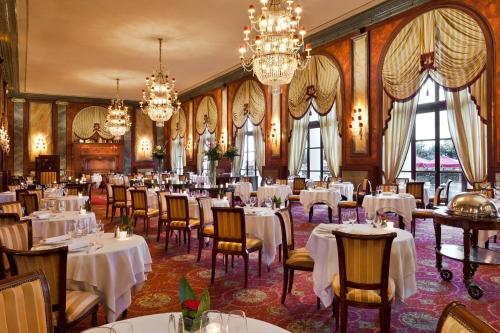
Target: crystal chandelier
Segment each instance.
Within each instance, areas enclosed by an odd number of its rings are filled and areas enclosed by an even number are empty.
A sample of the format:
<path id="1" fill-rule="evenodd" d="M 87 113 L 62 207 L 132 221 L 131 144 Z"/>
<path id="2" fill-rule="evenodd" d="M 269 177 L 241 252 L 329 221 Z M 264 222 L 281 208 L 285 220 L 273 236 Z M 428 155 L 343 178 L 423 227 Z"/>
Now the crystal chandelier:
<path id="1" fill-rule="evenodd" d="M 10 140 L 8 132 L 3 123 L 0 128 L 0 147 L 3 152 L 8 155 L 10 151 Z"/>
<path id="2" fill-rule="evenodd" d="M 249 11 L 250 26 L 244 26 L 244 38 L 239 50 L 243 68 L 248 71 L 253 70 L 260 82 L 272 86 L 274 90 L 279 89 L 281 85 L 290 83 L 296 70 L 306 68 L 312 48 L 310 44 L 304 44 L 305 28 L 299 26 L 302 10 L 300 5 L 293 6 L 294 0 L 261 0 L 261 13 L 255 17 L 255 6 L 250 4 Z M 300 53 L 303 49 L 306 53 L 305 58 Z"/>
<path id="3" fill-rule="evenodd" d="M 157 127 L 163 127 L 165 122 L 169 120 L 173 114 L 179 110 L 181 104 L 178 100 L 178 94 L 175 90 L 175 79 L 169 80 L 168 75 L 164 69 L 162 63 L 162 38 L 159 38 L 159 69 L 152 74 L 151 78 L 146 77 L 146 87 L 142 93 L 142 99 L 140 103 L 141 110 L 151 118 L 156 123 Z"/>
<path id="4" fill-rule="evenodd" d="M 123 100 L 119 98 L 119 79 L 116 79 L 116 98 L 112 100 L 111 104 L 108 108 L 108 112 L 106 117 L 105 126 L 110 133 L 117 138 L 123 135 L 130 129 L 131 125 L 130 118 L 128 112 L 128 107 L 124 106 Z"/>

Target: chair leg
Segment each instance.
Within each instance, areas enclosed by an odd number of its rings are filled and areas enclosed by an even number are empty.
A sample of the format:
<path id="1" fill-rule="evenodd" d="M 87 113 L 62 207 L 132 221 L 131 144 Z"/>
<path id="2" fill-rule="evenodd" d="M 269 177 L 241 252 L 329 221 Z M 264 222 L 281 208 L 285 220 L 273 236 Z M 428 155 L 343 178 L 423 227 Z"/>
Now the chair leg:
<path id="1" fill-rule="evenodd" d="M 338 223 L 341 224 L 342 224 L 342 215 L 341 211 L 342 213 L 342 208 L 340 207 L 338 207 Z"/>
<path id="2" fill-rule="evenodd" d="M 359 211 L 357 206 L 355 209 L 356 213 L 356 217 L 358 225 L 360 223 L 359 216 Z"/>
<path id="3" fill-rule="evenodd" d="M 234 255 L 232 255 L 231 258 L 231 268 L 234 268 Z"/>
<path id="4" fill-rule="evenodd" d="M 380 328 L 382 333 L 389 333 L 390 331 L 390 325 L 391 317 L 390 319 L 391 313 L 391 306 L 386 306 L 388 307 L 384 307 L 379 310 L 380 324 Z"/>
<path id="5" fill-rule="evenodd" d="M 328 207 L 328 213 L 329 223 L 332 223 L 332 208 Z"/>
<path id="6" fill-rule="evenodd" d="M 337 299 L 334 297 L 333 301 L 332 306 L 333 315 L 335 320 L 335 332 L 338 331 L 339 327 L 339 305 Z"/>
<path id="7" fill-rule="evenodd" d="M 309 223 L 310 223 L 312 219 L 313 213 L 313 207 L 312 205 L 309 211 L 309 221 L 308 219 Z"/>
<path id="8" fill-rule="evenodd" d="M 211 285 L 215 284 L 214 283 L 215 278 L 216 260 L 217 255 L 216 248 L 215 244 L 214 243 L 214 247 L 212 251 L 212 262 L 211 279 Z"/>
<path id="9" fill-rule="evenodd" d="M 259 265 L 258 269 L 259 277 L 261 277 L 262 263 L 262 250 L 261 248 L 258 252 L 258 265 Z"/>
<path id="10" fill-rule="evenodd" d="M 340 332 L 342 333 L 346 333 L 347 331 L 347 304 L 343 302 L 340 302 Z"/>
<path id="11" fill-rule="evenodd" d="M 157 242 L 159 242 L 160 238 L 161 231 L 163 223 L 161 219 L 159 217 L 158 219 L 157 238 Z M 168 235 L 167 236 L 168 238 Z"/>
<path id="12" fill-rule="evenodd" d="M 288 285 L 288 270 L 285 266 L 283 270 L 283 286 L 281 302 L 283 304 L 285 304 L 286 297 L 287 293 Z"/>
<path id="13" fill-rule="evenodd" d="M 290 270 L 289 282 L 288 289 L 288 293 L 291 293 L 292 291 L 293 284 L 294 278 L 294 270 Z"/>
<path id="14" fill-rule="evenodd" d="M 201 231 L 202 230 L 198 229 L 198 254 L 197 261 L 198 263 L 201 259 L 201 253 L 203 245 L 204 239 L 202 236 Z"/>
<path id="15" fill-rule="evenodd" d="M 169 241 L 170 237 L 169 236 L 170 232 L 169 227 L 169 223 L 167 223 L 166 226 L 166 232 L 165 247 L 165 251 L 167 254 Z"/>
<path id="16" fill-rule="evenodd" d="M 228 254 L 224 254 L 224 259 L 225 269 L 225 273 L 228 273 Z"/>
<path id="17" fill-rule="evenodd" d="M 248 254 L 244 254 L 243 256 L 244 262 L 244 288 L 246 289 L 248 285 L 248 263 L 249 257 L 248 259 Z"/>
<path id="18" fill-rule="evenodd" d="M 191 238 L 191 229 L 187 229 L 189 230 L 185 231 L 185 238 L 187 234 L 187 253 L 190 254 L 190 250 Z"/>
<path id="19" fill-rule="evenodd" d="M 98 322 L 97 318 L 98 306 L 99 305 L 96 305 L 93 312 L 92 311 L 91 319 L 91 323 L 92 327 L 96 327 Z"/>
<path id="20" fill-rule="evenodd" d="M 416 226 L 416 222 L 415 218 L 412 218 L 411 223 L 411 232 L 413 236 L 414 239 L 415 237 Z"/>
<path id="21" fill-rule="evenodd" d="M 320 298 L 318 297 L 316 298 L 317 304 L 317 310 L 320 310 L 321 307 L 320 302 Z"/>

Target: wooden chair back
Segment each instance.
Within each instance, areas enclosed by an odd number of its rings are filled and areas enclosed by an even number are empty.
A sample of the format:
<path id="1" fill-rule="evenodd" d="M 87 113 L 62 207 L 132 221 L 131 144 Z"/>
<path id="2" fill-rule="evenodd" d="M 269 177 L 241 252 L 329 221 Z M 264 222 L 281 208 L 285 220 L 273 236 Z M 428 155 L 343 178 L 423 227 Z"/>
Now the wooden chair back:
<path id="1" fill-rule="evenodd" d="M 25 209 L 25 214 L 28 215 L 32 214 L 34 212 L 39 210 L 39 204 L 38 195 L 34 193 L 29 193 L 21 195 L 21 199 L 20 201 L 24 207 Z"/>
<path id="2" fill-rule="evenodd" d="M 499 331 L 495 329 L 487 323 L 483 321 L 468 311 L 464 305 L 455 301 L 448 304 L 442 313 L 437 324 L 436 333 L 467 333 L 471 332 L 478 333 L 499 333 Z"/>
<path id="3" fill-rule="evenodd" d="M 112 187 L 113 185 L 109 183 L 106 183 L 106 198 L 108 203 L 114 202 L 113 201 L 113 192 Z"/>
<path id="4" fill-rule="evenodd" d="M 443 193 L 444 187 L 445 186 L 438 186 L 438 188 L 436 188 L 433 200 L 433 205 L 434 207 L 438 207 L 440 202 L 442 191 Z"/>
<path id="5" fill-rule="evenodd" d="M 160 215 L 166 213 L 167 211 L 167 201 L 166 197 L 171 194 L 170 193 L 169 191 L 159 191 L 157 192 L 159 208 Z"/>
<path id="6" fill-rule="evenodd" d="M 200 216 L 200 226 L 213 224 L 214 220 L 212 209 L 213 205 L 212 199 L 211 198 L 203 197 L 199 197 L 195 200 L 197 200 L 199 208 Z"/>
<path id="7" fill-rule="evenodd" d="M 21 202 L 16 201 L 14 202 L 8 202 L 0 204 L 0 211 L 1 209 L 3 213 L 16 213 L 20 219 L 23 215 Z"/>
<path id="8" fill-rule="evenodd" d="M 16 196 L 16 201 L 22 202 L 21 201 L 21 195 L 26 194 L 30 193 L 29 192 L 28 190 L 24 189 L 19 189 L 15 190 L 16 195 L 15 198 Z"/>
<path id="9" fill-rule="evenodd" d="M 283 259 L 284 264 L 289 257 L 289 250 L 294 250 L 294 234 L 293 219 L 290 206 L 279 210 L 275 212 L 276 217 L 277 216 L 280 223 L 282 240 L 283 255 L 284 261 Z M 287 246 L 283 245 L 286 244 Z"/>
<path id="10" fill-rule="evenodd" d="M 113 201 L 115 203 L 126 203 L 127 201 L 127 188 L 123 185 L 112 185 Z"/>
<path id="11" fill-rule="evenodd" d="M 406 193 L 413 195 L 415 199 L 419 199 L 423 201 L 424 197 L 424 189 L 425 183 L 423 182 L 410 182 L 406 184 Z"/>
<path id="12" fill-rule="evenodd" d="M 170 195 L 166 196 L 167 208 L 167 212 L 169 221 L 184 221 L 189 222 L 189 209 L 187 196 L 181 195 Z"/>
<path id="13" fill-rule="evenodd" d="M 20 220 L 20 216 L 16 213 L 0 213 L 0 225 L 8 225 L 18 223 Z"/>
<path id="14" fill-rule="evenodd" d="M 246 248 L 246 230 L 244 212 L 243 208 L 233 208 L 213 207 L 212 209 L 214 220 L 214 246 L 220 242 L 228 242 L 241 244 L 243 250 Z"/>
<path id="15" fill-rule="evenodd" d="M 44 193 L 42 189 L 35 189 L 27 191 L 32 194 L 36 194 L 37 196 L 38 201 L 38 205 L 40 205 L 42 198 L 43 200 L 44 194 Z"/>
<path id="16" fill-rule="evenodd" d="M 293 193 L 297 195 L 300 194 L 300 191 L 306 189 L 306 179 L 301 177 L 297 177 L 293 179 Z"/>
<path id="17" fill-rule="evenodd" d="M 146 213 L 148 209 L 147 200 L 147 195 L 146 190 L 133 189 L 129 190 L 129 191 L 131 195 L 132 209 L 133 211 L 140 210 L 144 210 Z"/>
<path id="18" fill-rule="evenodd" d="M 348 288 L 353 288 L 365 290 L 379 290 L 382 303 L 387 304 L 389 300 L 388 295 L 389 269 L 391 248 L 393 240 L 397 235 L 395 232 L 384 234 L 368 235 L 352 234 L 334 230 L 332 232 L 336 238 L 338 253 L 338 258 L 340 285 L 340 299 L 345 300 Z"/>
<path id="19" fill-rule="evenodd" d="M 16 250 L 28 251 L 31 249 L 33 241 L 32 232 L 32 227 L 31 220 L 26 220 L 28 221 L 19 222 L 15 224 L 7 225 L 0 225 L 0 245 L 9 249 Z M 8 271 L 10 266 L 6 256 L 2 255 L 2 260 L 0 260 L 0 278 L 7 276 L 5 275 L 6 271 Z"/>
<path id="20" fill-rule="evenodd" d="M 40 173 L 40 177 L 39 181 L 40 185 L 49 185 L 55 182 L 57 182 L 57 172 L 55 171 L 41 171 Z"/>
<path id="21" fill-rule="evenodd" d="M 399 186 L 396 184 L 391 184 L 393 183 L 389 184 L 380 184 L 382 192 L 392 192 L 399 193 Z"/>
<path id="22" fill-rule="evenodd" d="M 52 312 L 50 301 L 49 285 L 42 271 L 36 271 L 30 273 L 21 275 L 0 281 L 0 318 L 7 318 L 9 319 L 0 321 L 0 332 L 24 332 L 53 333 Z"/>
<path id="23" fill-rule="evenodd" d="M 443 205 L 448 205 L 448 204 L 450 197 L 450 192 L 451 184 L 454 182 L 450 179 L 446 182 L 445 189 L 445 196 L 443 200 L 441 201 L 445 204 Z"/>

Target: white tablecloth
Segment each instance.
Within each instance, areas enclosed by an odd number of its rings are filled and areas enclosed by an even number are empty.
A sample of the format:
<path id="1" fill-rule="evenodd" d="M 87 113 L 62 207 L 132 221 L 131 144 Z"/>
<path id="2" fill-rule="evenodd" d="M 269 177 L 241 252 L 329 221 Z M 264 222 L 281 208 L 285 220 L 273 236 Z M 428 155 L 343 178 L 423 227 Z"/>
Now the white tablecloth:
<path id="1" fill-rule="evenodd" d="M 106 318 L 108 322 L 115 321 L 119 316 L 132 303 L 132 295 L 140 290 L 147 278 L 147 273 L 152 271 L 151 267 L 152 261 L 148 247 L 143 237 L 136 235 L 129 239 L 123 240 L 116 240 L 111 233 L 107 233 L 97 240 L 103 247 L 96 251 L 71 253 L 68 255 L 67 270 L 67 288 L 71 290 L 82 290 L 94 292 L 100 295 L 106 312 Z M 88 236 L 89 239 L 95 240 L 95 236 Z"/>
<path id="2" fill-rule="evenodd" d="M 341 195 L 338 191 L 334 190 L 329 190 L 314 189 L 310 190 L 301 190 L 300 195 L 300 201 L 303 206 L 305 214 L 309 213 L 310 209 L 314 204 L 319 203 L 325 204 L 331 208 L 334 216 L 338 215 L 338 203 L 341 199 Z"/>
<path id="3" fill-rule="evenodd" d="M 238 182 L 234 184 L 229 185 L 234 187 L 234 195 L 236 196 L 240 196 L 240 197 L 244 202 L 248 202 L 250 195 L 253 190 L 253 188 L 252 183 L 248 182 Z"/>
<path id="4" fill-rule="evenodd" d="M 0 193 L 0 203 L 2 203 L 16 201 L 16 193 L 14 192 L 6 191 L 8 192 L 4 192 Z"/>
<path id="5" fill-rule="evenodd" d="M 126 322 L 132 324 L 133 330 L 134 333 L 168 333 L 169 313 L 164 313 L 160 314 L 157 314 L 127 319 L 121 322 Z M 251 318 L 247 318 L 247 332 L 250 333 L 291 333 L 290 332 L 279 327 L 266 322 Z M 94 332 L 98 333 L 102 331 L 96 328 L 83 331 L 86 333 L 90 333 Z M 175 313 L 176 323 L 179 321 L 179 313 Z M 223 315 L 224 324 L 226 321 L 228 316 Z M 117 323 L 113 323 L 103 326 L 110 327 Z"/>
<path id="6" fill-rule="evenodd" d="M 426 207 L 429 204 L 430 200 L 429 194 L 430 188 L 430 186 L 428 185 L 424 185 L 423 200 L 423 201 Z M 406 193 L 406 184 L 402 183 L 399 187 L 399 193 Z"/>
<path id="7" fill-rule="evenodd" d="M 45 206 L 45 208 L 49 209 L 49 206 L 53 201 L 55 209 L 63 210 L 68 211 L 78 211 L 84 206 L 86 202 L 90 198 L 87 196 L 81 196 L 81 197 L 74 195 L 70 195 L 68 196 L 52 196 L 49 198 L 44 198 L 40 201 L 42 206 L 41 208 Z"/>
<path id="8" fill-rule="evenodd" d="M 277 196 L 277 197 L 281 198 L 281 202 L 283 203 L 288 199 L 288 195 L 292 194 L 292 191 L 289 185 L 266 185 L 266 186 L 262 186 L 257 189 L 257 197 L 259 205 L 260 205 L 267 199 L 272 199 L 273 196 Z"/>
<path id="9" fill-rule="evenodd" d="M 55 197 L 59 197 L 64 195 L 64 190 L 60 188 L 46 188 L 44 192 L 44 197 L 47 198 Z"/>
<path id="10" fill-rule="evenodd" d="M 333 189 L 337 190 L 340 194 L 346 197 L 348 201 L 352 201 L 353 199 L 354 186 L 352 183 L 348 182 L 344 182 L 340 183 L 331 183 L 328 185 L 329 189 Z"/>
<path id="11" fill-rule="evenodd" d="M 250 235 L 263 241 L 263 245 L 262 256 L 265 264 L 269 266 L 275 259 L 277 246 L 282 243 L 281 230 L 280 224 L 278 219 L 271 208 L 259 207 L 252 208 L 246 207 L 243 209 L 245 210 L 246 232 Z"/>
<path id="12" fill-rule="evenodd" d="M 201 185 L 202 184 L 207 184 L 209 183 L 209 179 L 208 176 L 198 175 L 191 175 L 190 178 L 191 182 L 195 184 Z"/>
<path id="13" fill-rule="evenodd" d="M 96 173 L 91 176 L 91 182 L 94 184 L 96 184 L 96 188 L 98 188 L 100 185 L 102 181 L 102 176 L 103 175 L 99 174 Z"/>
<path id="14" fill-rule="evenodd" d="M 92 211 L 81 215 L 80 212 L 75 212 L 63 211 L 65 212 L 53 213 L 49 213 L 52 215 L 47 219 L 38 219 L 33 215 L 31 216 L 32 224 L 33 239 L 37 241 L 50 237 L 53 237 L 68 234 L 69 232 L 76 222 L 83 221 L 87 223 L 91 228 L 95 226 L 96 222 L 96 216 Z"/>
<path id="15" fill-rule="evenodd" d="M 190 197 L 188 198 L 189 210 L 189 217 L 192 218 L 199 219 L 200 217 L 200 213 L 199 206 L 197 201 L 194 197 Z M 226 199 L 217 199 L 213 198 L 212 201 L 212 206 L 215 207 L 229 207 L 229 201 Z M 210 220 L 213 221 L 213 219 Z"/>
<path id="16" fill-rule="evenodd" d="M 411 227 L 412 213 L 416 208 L 416 202 L 414 197 L 409 194 L 396 194 L 388 196 L 382 195 L 377 196 L 367 195 L 364 197 L 362 205 L 366 212 L 368 218 L 372 219 L 376 216 L 376 212 L 380 209 L 384 211 L 389 211 L 394 212 L 398 214 L 403 217 L 404 222 L 407 227 Z"/>
<path id="17" fill-rule="evenodd" d="M 369 234 L 376 230 L 380 233 L 380 229 L 374 229 L 371 225 L 365 224 L 343 225 L 320 224 L 311 234 L 306 246 L 311 256 L 315 262 L 313 273 L 313 286 L 315 294 L 320 298 L 325 306 L 329 306 L 333 300 L 333 291 L 331 287 L 334 275 L 338 273 L 338 259 L 336 239 L 329 231 L 335 228 L 340 228 L 346 232 L 352 231 Z M 392 245 L 389 275 L 395 281 L 396 291 L 396 295 L 400 300 L 404 300 L 417 292 L 416 274 L 416 250 L 414 240 L 411 233 L 394 227 L 390 232 L 397 232 L 397 236 L 394 240 Z"/>

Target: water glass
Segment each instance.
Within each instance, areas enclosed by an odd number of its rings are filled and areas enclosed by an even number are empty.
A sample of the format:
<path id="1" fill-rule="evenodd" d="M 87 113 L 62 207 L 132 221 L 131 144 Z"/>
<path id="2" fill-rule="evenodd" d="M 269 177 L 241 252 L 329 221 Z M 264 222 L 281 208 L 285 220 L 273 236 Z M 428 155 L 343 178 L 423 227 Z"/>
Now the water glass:
<path id="1" fill-rule="evenodd" d="M 226 328 L 226 332 L 229 333 L 247 333 L 248 331 L 247 326 L 247 322 L 245 312 L 240 310 L 236 310 L 229 312 L 227 320 Z"/>
<path id="2" fill-rule="evenodd" d="M 223 325 L 222 314 L 218 311 L 208 310 L 210 311 L 206 311 L 202 314 L 201 325 L 201 332 L 204 333 L 223 333 Z"/>
<path id="3" fill-rule="evenodd" d="M 342 214 L 341 219 L 343 224 L 349 224 L 350 222 L 350 212 L 351 214 L 350 210 L 346 210 L 342 211 Z"/>
<path id="4" fill-rule="evenodd" d="M 59 208 L 58 206 L 59 211 L 65 211 L 66 202 L 63 200 L 59 200 Z"/>
<path id="5" fill-rule="evenodd" d="M 111 328 L 111 332 L 116 333 L 132 333 L 134 332 L 133 325 L 129 322 L 124 321 L 120 321 L 118 322 L 117 322 L 110 327 Z"/>
<path id="6" fill-rule="evenodd" d="M 353 224 L 355 223 L 357 219 L 356 216 L 356 211 L 354 210 L 350 210 L 348 216 L 349 220 L 349 224 Z"/>

